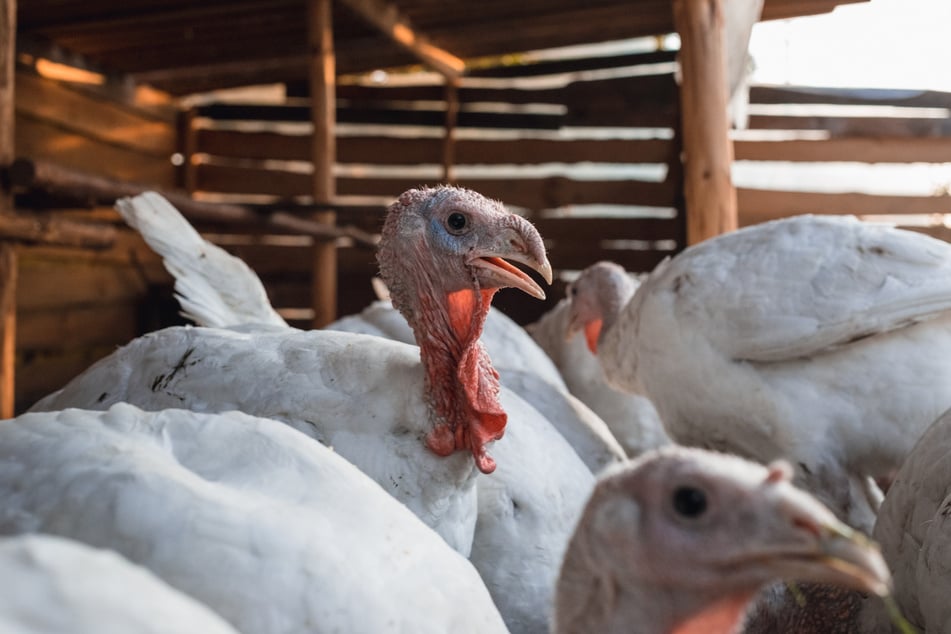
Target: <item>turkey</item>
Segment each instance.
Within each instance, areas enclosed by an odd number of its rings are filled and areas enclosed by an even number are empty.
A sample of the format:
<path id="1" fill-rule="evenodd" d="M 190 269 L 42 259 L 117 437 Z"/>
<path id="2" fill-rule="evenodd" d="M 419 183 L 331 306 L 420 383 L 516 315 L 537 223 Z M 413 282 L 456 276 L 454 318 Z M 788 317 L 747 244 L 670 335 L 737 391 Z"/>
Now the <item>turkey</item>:
<path id="1" fill-rule="evenodd" d="M 569 391 L 560 373 L 549 357 L 531 338 L 523 328 L 499 310 L 492 308 L 487 315 L 481 340 L 500 375 L 501 384 L 524 399 L 550 422 L 575 450 L 591 471 L 596 473 L 625 459 L 626 453 L 607 422 L 586 404 Z M 409 343 L 414 343 L 413 334 L 406 322 L 389 301 L 381 300 L 375 302 L 358 314 L 346 316 L 328 325 L 326 329 L 375 335 Z"/>
<path id="2" fill-rule="evenodd" d="M 654 406 L 646 396 L 616 389 L 608 383 L 593 347 L 596 342 L 577 335 L 567 322 L 571 317 L 571 304 L 566 297 L 537 322 L 527 327 L 528 332 L 553 361 L 563 377 L 568 389 L 604 420 L 629 457 L 635 457 L 647 450 L 671 443 Z M 615 264 L 606 262 L 597 266 L 616 266 L 619 274 L 613 277 L 620 285 L 615 296 L 622 305 L 630 299 L 639 283 Z M 569 286 L 569 293 L 574 292 L 575 286 Z"/>
<path id="3" fill-rule="evenodd" d="M 0 631 L 24 634 L 180 634 L 187 632 L 210 634 L 238 634 L 235 630 L 205 606 L 168 586 L 146 570 L 130 563 L 112 552 L 94 549 L 73 541 L 45 535 L 0 538 L 0 588 Z"/>
<path id="4" fill-rule="evenodd" d="M 947 599 L 950 589 L 948 580 L 951 569 L 951 421 L 951 410 L 937 419 L 919 440 L 898 471 L 886 494 L 875 525 L 874 535 L 881 545 L 883 554 L 894 574 L 896 602 L 906 618 L 922 632 L 939 633 L 951 630 L 951 611 Z M 870 603 L 862 615 L 861 630 L 870 634 L 887 634 L 892 632 L 887 616 L 879 605 Z"/>
<path id="5" fill-rule="evenodd" d="M 791 484 L 789 464 L 779 463 L 766 467 L 729 455 L 679 447 L 668 447 L 647 453 L 639 460 L 600 479 L 569 544 L 558 583 L 554 622 L 556 634 L 652 632 L 728 634 L 738 631 L 750 600 L 764 584 L 778 578 L 836 584 L 879 595 L 887 595 L 892 580 L 877 548 L 838 520 L 830 510 Z"/>
<path id="6" fill-rule="evenodd" d="M 951 402 L 951 245 L 926 236 L 844 217 L 800 216 L 749 227 L 697 244 L 657 267 L 619 313 L 605 312 L 598 340 L 599 358 L 610 381 L 624 389 L 644 389 L 654 403 L 671 437 L 680 443 L 721 449 L 763 462 L 783 457 L 793 462 L 799 480 L 852 525 L 870 532 L 880 494 L 868 478 L 885 476 L 898 466 L 923 431 Z M 578 279 L 579 295 L 590 281 Z M 609 273 L 602 268 L 581 278 Z"/>
<path id="7" fill-rule="evenodd" d="M 414 328 L 420 348 L 371 336 L 331 331 L 299 331 L 275 324 L 229 328 L 171 328 L 146 335 L 120 349 L 35 406 L 36 411 L 72 407 L 102 409 L 123 400 L 151 410 L 179 407 L 200 411 L 236 410 L 283 421 L 329 446 L 363 470 L 462 553 L 471 556 L 513 632 L 545 629 L 558 565 L 572 525 L 594 483 L 594 476 L 550 423 L 514 394 L 498 387 L 497 376 L 477 339 L 493 293 L 502 286 L 513 286 L 538 297 L 544 294 L 531 278 L 500 258 L 504 256 L 532 267 L 550 280 L 551 272 L 540 236 L 526 220 L 506 212 L 502 206 L 465 189 L 443 187 L 406 192 L 388 211 L 378 256 L 383 276 L 395 304 Z M 154 194 L 135 199 L 160 217 L 166 202 Z M 497 467 L 486 451 L 494 439 L 493 452 L 507 461 Z M 200 261 L 207 244 L 197 239 L 195 261 Z M 492 477 L 477 479 L 473 463 Z M 182 249 L 190 243 L 182 233 Z"/>
<path id="8" fill-rule="evenodd" d="M 139 232 L 156 253 L 162 256 L 164 265 L 175 279 L 176 295 L 184 315 L 199 325 L 225 328 L 253 324 L 285 328 L 290 327 L 272 307 L 260 279 L 244 262 L 202 238 L 174 207 L 158 195 L 148 193 L 136 198 L 119 200 L 116 206 L 128 224 Z M 624 452 L 606 425 L 583 404 L 568 394 L 560 375 L 549 359 L 516 323 L 497 310 L 489 308 L 480 339 L 500 376 L 501 384 L 525 399 L 552 423 L 566 438 L 593 472 L 624 459 Z M 387 294 L 387 299 L 373 304 L 358 315 L 347 316 L 329 325 L 328 329 L 376 335 L 410 344 L 416 344 L 414 332 L 401 313 L 393 308 L 384 284 L 375 278 L 378 294 Z"/>
<path id="9" fill-rule="evenodd" d="M 474 567 L 405 508 L 339 455 L 280 423 L 239 413 L 207 414 L 183 410 L 145 412 L 129 404 L 116 404 L 103 413 L 80 410 L 25 414 L 0 426 L 0 535 L 42 531 L 112 550 L 147 568 L 170 585 L 206 604 L 242 632 L 273 634 L 299 632 L 506 632 L 500 616 Z"/>

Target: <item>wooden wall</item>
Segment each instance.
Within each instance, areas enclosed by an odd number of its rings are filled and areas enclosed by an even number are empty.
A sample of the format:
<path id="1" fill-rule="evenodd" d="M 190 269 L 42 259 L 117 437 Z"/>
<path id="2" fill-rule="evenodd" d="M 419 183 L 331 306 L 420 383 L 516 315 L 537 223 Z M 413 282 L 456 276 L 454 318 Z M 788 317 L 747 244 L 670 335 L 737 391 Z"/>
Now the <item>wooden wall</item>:
<path id="1" fill-rule="evenodd" d="M 531 219 L 546 239 L 555 271 L 576 271 L 599 259 L 612 259 L 636 271 L 645 271 L 684 245 L 679 161 L 677 91 L 671 68 L 641 74 L 642 66 L 672 60 L 671 53 L 629 57 L 607 77 L 588 78 L 566 63 L 519 67 L 519 79 L 492 77 L 493 69 L 482 71 L 481 81 L 467 80 L 458 91 L 459 107 L 452 150 L 454 182 L 500 200 Z M 343 206 L 337 209 L 337 222 L 373 232 L 380 230 L 385 203 L 412 186 L 444 182 L 446 91 L 441 85 L 413 84 L 396 86 L 338 85 L 337 192 Z M 279 105 L 213 103 L 196 108 L 189 117 L 192 123 L 189 183 L 197 197 L 252 203 L 307 202 L 310 183 L 308 105 L 304 97 Z M 262 275 L 278 308 L 299 312 L 308 306 L 309 261 L 306 240 L 281 246 L 240 235 L 218 236 Z M 359 310 L 373 299 L 368 279 L 377 271 L 372 251 L 343 245 L 339 250 L 339 311 L 344 314 Z M 520 322 L 530 322 L 563 296 L 563 284 L 558 283 L 545 304 L 512 292 L 499 294 L 498 304 Z M 598 173 L 598 165 L 611 164 L 614 173 Z M 494 71 L 501 76 L 512 71 L 503 67 Z M 528 74 L 535 83 L 524 85 Z"/>
<path id="2" fill-rule="evenodd" d="M 171 283 L 156 257 L 133 235 L 121 232 L 113 248 L 87 249 L 21 243 L 17 247 L 19 274 L 16 297 L 17 309 L 16 410 L 22 411 L 42 396 L 58 388 L 90 364 L 136 336 L 176 318 L 168 305 L 167 292 L 156 290 Z M 113 88 L 75 85 L 43 78 L 24 69 L 17 73 L 15 116 L 15 156 L 48 160 L 95 175 L 168 187 L 174 186 L 178 178 L 171 157 L 178 145 L 175 112 L 167 108 L 136 103 L 134 91 L 127 98 Z M 116 216 L 107 209 L 60 210 L 55 217 L 84 221 L 101 220 L 114 221 Z M 17 210 L 25 215 L 34 210 L 36 199 L 28 193 L 19 192 Z"/>
<path id="3" fill-rule="evenodd" d="M 868 167 L 878 164 L 906 165 L 951 163 L 951 94 L 925 91 L 889 90 L 843 90 L 798 87 L 754 87 L 751 93 L 752 113 L 749 132 L 737 133 L 734 145 L 736 160 L 773 163 L 818 164 L 830 168 L 843 162 Z M 830 182 L 822 189 L 805 181 L 794 188 L 738 188 L 738 200 L 741 226 L 797 214 L 854 214 L 871 220 L 882 219 L 947 239 L 949 235 L 939 214 L 951 214 L 951 192 L 947 189 L 908 195 L 862 193 Z M 935 223 L 923 225 L 921 216 L 935 215 Z M 950 169 L 944 184 L 951 187 Z"/>

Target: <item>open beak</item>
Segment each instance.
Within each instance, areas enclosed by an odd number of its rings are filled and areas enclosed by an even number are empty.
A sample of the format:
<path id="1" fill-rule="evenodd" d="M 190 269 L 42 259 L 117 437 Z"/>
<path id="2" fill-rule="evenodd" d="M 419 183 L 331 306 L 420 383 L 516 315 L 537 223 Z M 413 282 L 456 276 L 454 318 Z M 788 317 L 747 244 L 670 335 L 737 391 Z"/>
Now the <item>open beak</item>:
<path id="1" fill-rule="evenodd" d="M 538 299 L 545 299 L 546 295 L 540 286 L 528 275 L 509 262 L 520 263 L 540 274 L 547 283 L 551 284 L 553 277 L 553 271 L 546 254 L 543 241 L 531 223 L 517 216 L 513 216 L 514 221 L 512 225 L 505 228 L 491 245 L 475 250 L 467 261 L 468 265 L 476 268 L 480 283 L 486 288 L 516 288 Z"/>

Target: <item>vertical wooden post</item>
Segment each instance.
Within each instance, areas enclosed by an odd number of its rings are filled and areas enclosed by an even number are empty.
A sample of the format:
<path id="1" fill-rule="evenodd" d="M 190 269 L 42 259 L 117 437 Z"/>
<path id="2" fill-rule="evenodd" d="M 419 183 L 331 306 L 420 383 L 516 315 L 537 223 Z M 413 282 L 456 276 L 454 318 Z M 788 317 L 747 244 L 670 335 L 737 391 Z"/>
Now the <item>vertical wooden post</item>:
<path id="1" fill-rule="evenodd" d="M 313 126 L 312 155 L 314 171 L 312 193 L 316 203 L 331 203 L 336 195 L 333 170 L 336 154 L 335 131 L 335 56 L 333 40 L 331 0 L 308 0 L 308 20 L 310 52 L 310 78 L 311 110 Z M 336 318 L 337 268 L 335 244 L 331 241 L 317 243 L 314 249 L 312 285 L 313 327 L 321 328 Z M 336 214 L 332 211 L 316 213 L 314 219 L 320 222 L 331 224 L 336 223 Z"/>
<path id="2" fill-rule="evenodd" d="M 17 257 L 12 243 L 0 242 L 0 418 L 9 418 L 14 415 L 15 381 L 16 302 Z M 14 100 L 15 82 L 14 67 L 16 32 L 16 0 L 0 0 L 0 166 L 9 166 L 14 160 Z M 0 222 L 3 222 L 3 214 L 11 213 L 13 209 L 12 193 L 0 186 Z"/>
<path id="3" fill-rule="evenodd" d="M 445 134 L 443 148 L 443 182 L 452 183 L 454 179 L 453 169 L 455 161 L 455 130 L 458 118 L 459 104 L 459 81 L 455 78 L 446 77 L 445 90 L 446 112 L 445 127 Z"/>
<path id="4" fill-rule="evenodd" d="M 197 117 L 196 107 L 192 107 L 187 110 L 181 112 L 178 117 L 178 138 L 179 152 L 182 158 L 182 163 L 179 167 L 178 174 L 178 186 L 190 194 L 194 194 L 197 188 L 197 169 L 194 161 L 198 150 L 197 145 L 198 131 L 194 123 Z"/>
<path id="5" fill-rule="evenodd" d="M 15 355 L 16 333 L 16 302 L 17 258 L 13 243 L 0 243 L 0 418 L 4 419 L 13 417 L 15 413 Z"/>
<path id="6" fill-rule="evenodd" d="M 723 0 L 673 0 L 674 23 L 681 40 L 680 60 L 681 70 L 681 107 L 685 178 L 685 193 L 687 213 L 687 242 L 693 244 L 738 227 L 736 192 L 731 179 L 733 148 L 729 135 L 727 103 L 729 98 L 726 73 Z"/>

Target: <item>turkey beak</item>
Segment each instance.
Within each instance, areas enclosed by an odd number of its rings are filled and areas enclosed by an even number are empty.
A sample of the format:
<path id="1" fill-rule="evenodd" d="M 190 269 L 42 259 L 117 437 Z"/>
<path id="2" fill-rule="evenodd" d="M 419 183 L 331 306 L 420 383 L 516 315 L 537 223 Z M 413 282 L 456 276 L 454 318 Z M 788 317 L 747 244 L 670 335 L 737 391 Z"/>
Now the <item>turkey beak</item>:
<path id="1" fill-rule="evenodd" d="M 473 250 L 466 263 L 474 268 L 482 288 L 516 288 L 538 299 L 545 299 L 546 295 L 542 289 L 532 278 L 509 262 L 510 261 L 522 264 L 540 274 L 547 284 L 551 284 L 553 277 L 552 267 L 547 257 L 542 239 L 532 224 L 518 215 L 510 215 L 499 231 L 494 234 L 490 240 Z"/>
<path id="2" fill-rule="evenodd" d="M 890 593 L 892 583 L 890 573 L 877 545 L 865 536 L 842 523 L 824 505 L 790 486 L 786 491 L 777 491 L 780 495 L 776 518 L 781 524 L 775 530 L 776 541 L 758 554 L 774 576 L 789 580 L 830 584 L 883 596 Z"/>

